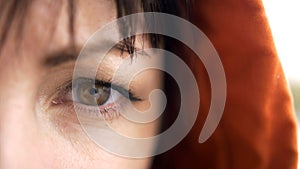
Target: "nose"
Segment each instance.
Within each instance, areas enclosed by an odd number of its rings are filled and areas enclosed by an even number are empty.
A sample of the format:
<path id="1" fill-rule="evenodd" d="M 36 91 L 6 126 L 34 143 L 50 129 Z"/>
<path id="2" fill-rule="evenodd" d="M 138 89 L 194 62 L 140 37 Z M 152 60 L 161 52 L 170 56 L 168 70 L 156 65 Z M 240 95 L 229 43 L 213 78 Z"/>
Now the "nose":
<path id="1" fill-rule="evenodd" d="M 0 169 L 37 168 L 36 164 L 31 161 L 37 158 L 37 133 L 37 126 L 35 112 L 35 89 L 36 87 L 33 73 L 30 67 L 22 66 L 21 62 L 14 64 L 7 64 L 6 60 L 2 58 L 0 61 Z"/>

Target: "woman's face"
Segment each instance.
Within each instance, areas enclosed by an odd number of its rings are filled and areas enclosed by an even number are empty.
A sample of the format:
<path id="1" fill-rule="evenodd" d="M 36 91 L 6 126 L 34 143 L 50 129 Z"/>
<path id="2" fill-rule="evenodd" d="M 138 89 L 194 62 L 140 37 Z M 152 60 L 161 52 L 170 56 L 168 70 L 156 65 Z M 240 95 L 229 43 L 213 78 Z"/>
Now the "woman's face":
<path id="1" fill-rule="evenodd" d="M 8 38 L 2 49 L 0 57 L 0 162 L 0 169 L 31 168 L 68 168 L 72 169 L 81 168 L 120 168 L 141 169 L 149 167 L 150 158 L 140 159 L 124 158 L 105 151 L 89 138 L 82 128 L 76 114 L 75 110 L 88 119 L 88 127 L 98 129 L 107 124 L 114 130 L 124 135 L 132 137 L 149 137 L 156 133 L 158 126 L 158 120 L 147 124 L 138 124 L 124 118 L 119 111 L 127 111 L 118 107 L 128 98 L 132 103 L 138 110 L 147 110 L 150 104 L 148 96 L 152 90 L 161 87 L 161 73 L 155 70 L 144 71 L 133 78 L 128 90 L 123 85 L 113 88 L 114 84 L 110 84 L 113 74 L 124 59 L 130 57 L 126 51 L 121 56 L 121 50 L 117 48 L 111 49 L 99 66 L 96 78 L 96 85 L 87 77 L 83 76 L 74 80 L 72 85 L 72 76 L 75 63 L 77 54 L 91 35 L 101 27 L 115 19 L 117 14 L 114 0 L 82 0 L 74 1 L 76 10 L 73 26 L 75 34 L 70 33 L 70 18 L 69 5 L 66 0 L 59 3 L 49 0 L 36 0 L 28 7 L 22 30 L 22 37 L 17 36 L 19 32 L 18 20 L 14 21 L 9 31 Z M 137 37 L 136 48 L 151 46 L 147 41 L 142 42 L 141 37 Z M 129 98 L 122 95 L 123 88 L 130 91 L 133 96 Z M 126 71 L 124 75 L 118 76 L 116 80 L 121 84 L 126 77 Z M 129 69 L 138 65 L 133 61 Z M 137 56 L 140 61 L 148 57 Z M 90 116 L 95 111 L 98 117 Z M 102 139 L 109 142 L 108 138 L 103 137 Z M 102 113 L 93 109 L 99 108 Z M 113 94 L 117 99 L 111 99 Z M 87 60 L 87 64 L 94 63 Z"/>

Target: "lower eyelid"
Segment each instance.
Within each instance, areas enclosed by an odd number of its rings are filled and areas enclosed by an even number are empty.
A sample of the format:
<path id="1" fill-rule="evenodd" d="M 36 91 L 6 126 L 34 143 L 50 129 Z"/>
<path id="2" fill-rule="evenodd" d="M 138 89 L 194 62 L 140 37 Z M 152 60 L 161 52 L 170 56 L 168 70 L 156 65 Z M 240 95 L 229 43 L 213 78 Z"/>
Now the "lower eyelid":
<path id="1" fill-rule="evenodd" d="M 120 116 L 120 107 L 118 106 L 114 103 L 103 106 L 98 107 L 94 107 L 83 105 L 79 103 L 74 103 L 74 107 L 73 108 L 76 112 L 78 117 L 86 118 L 90 118 L 100 120 L 112 120 Z"/>
<path id="2" fill-rule="evenodd" d="M 63 107 L 63 112 L 70 115 L 72 114 L 80 118 L 81 119 L 85 119 L 89 121 L 93 121 L 98 120 L 96 121 L 102 120 L 100 121 L 108 120 L 110 121 L 114 119 L 119 117 L 121 113 L 120 112 L 120 106 L 117 105 L 117 103 L 112 103 L 102 106 L 97 107 L 95 106 L 89 106 L 79 103 L 69 101 L 67 102 L 52 103 L 53 105 L 51 106 L 58 106 Z"/>

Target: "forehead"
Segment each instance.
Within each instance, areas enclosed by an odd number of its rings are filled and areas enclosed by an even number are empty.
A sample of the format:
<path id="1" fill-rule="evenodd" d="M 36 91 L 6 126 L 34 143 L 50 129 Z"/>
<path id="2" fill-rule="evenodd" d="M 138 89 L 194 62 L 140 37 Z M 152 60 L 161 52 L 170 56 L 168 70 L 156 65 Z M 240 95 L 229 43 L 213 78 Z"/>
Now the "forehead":
<path id="1" fill-rule="evenodd" d="M 46 53 L 50 51 L 60 50 L 60 48 L 64 48 L 68 46 L 73 42 L 74 42 L 76 46 L 82 46 L 89 37 L 97 30 L 109 22 L 115 19 L 117 15 L 115 3 L 113 0 L 79 0 L 73 1 L 74 5 L 74 11 L 70 10 L 72 5 L 66 0 L 57 1 L 49 0 L 36 0 L 31 3 L 23 20 L 24 24 L 22 28 L 22 37 L 16 37 L 12 34 L 17 34 L 17 24 L 13 24 L 10 30 L 10 36 L 8 39 L 7 44 L 8 48 L 12 49 L 16 43 L 16 41 L 20 41 L 21 45 L 22 54 L 27 55 L 26 57 L 35 56 L 42 56 L 42 53 Z M 70 31 L 71 26 L 74 30 L 73 37 Z"/>

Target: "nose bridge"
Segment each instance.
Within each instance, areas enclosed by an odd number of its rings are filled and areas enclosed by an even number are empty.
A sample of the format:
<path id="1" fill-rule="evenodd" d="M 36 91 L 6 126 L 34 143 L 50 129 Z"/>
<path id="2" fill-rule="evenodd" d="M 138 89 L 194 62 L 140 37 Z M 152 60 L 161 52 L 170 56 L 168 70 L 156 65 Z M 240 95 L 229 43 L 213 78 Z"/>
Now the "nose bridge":
<path id="1" fill-rule="evenodd" d="M 6 120 L 10 119 L 14 121 L 16 120 L 20 123 L 21 121 L 25 122 L 23 118 L 29 119 L 34 116 L 34 112 L 36 92 L 37 87 L 35 77 L 32 68 L 27 67 L 20 64 L 14 64 L 6 65 L 2 63 L 0 58 L 0 116 L 0 120 L 1 124 L 6 123 Z"/>
<path id="2" fill-rule="evenodd" d="M 6 169 L 23 168 L 27 161 L 33 159 L 25 159 L 31 156 L 29 155 L 32 150 L 33 139 L 36 132 L 35 113 L 34 109 L 35 105 L 35 81 L 30 69 L 20 65 L 6 65 L 0 60 L 0 129 L 0 169 Z"/>

